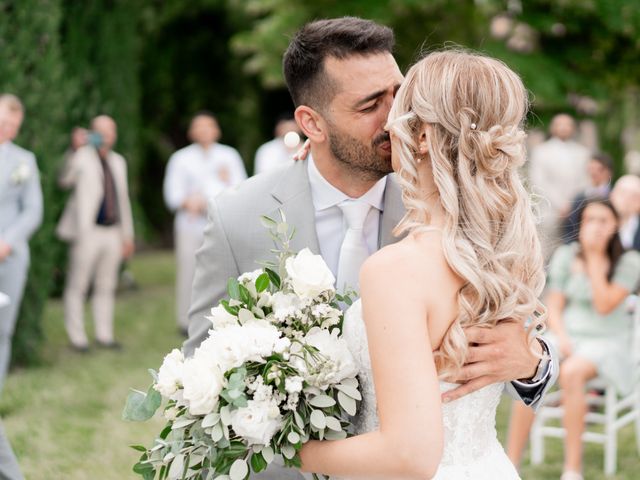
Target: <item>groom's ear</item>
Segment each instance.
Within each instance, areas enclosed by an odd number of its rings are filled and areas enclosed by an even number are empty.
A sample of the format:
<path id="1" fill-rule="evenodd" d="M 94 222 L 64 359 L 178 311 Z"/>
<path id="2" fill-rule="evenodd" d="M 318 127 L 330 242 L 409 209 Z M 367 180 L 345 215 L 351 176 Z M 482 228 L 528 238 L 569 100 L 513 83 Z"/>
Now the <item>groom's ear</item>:
<path id="1" fill-rule="evenodd" d="M 327 140 L 326 129 L 326 123 L 320 114 L 312 108 L 302 104 L 301 106 L 297 107 L 294 114 L 296 122 L 306 137 L 313 143 L 321 143 Z"/>

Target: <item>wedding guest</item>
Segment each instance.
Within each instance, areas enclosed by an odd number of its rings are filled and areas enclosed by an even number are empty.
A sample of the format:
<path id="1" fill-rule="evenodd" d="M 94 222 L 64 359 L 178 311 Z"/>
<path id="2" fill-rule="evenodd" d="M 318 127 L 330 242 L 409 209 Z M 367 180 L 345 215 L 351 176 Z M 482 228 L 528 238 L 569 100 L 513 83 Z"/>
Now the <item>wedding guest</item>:
<path id="1" fill-rule="evenodd" d="M 611 193 L 611 201 L 618 212 L 620 216 L 620 227 L 619 231 L 620 239 L 625 249 L 640 250 L 640 177 L 631 174 L 620 177 L 617 181 Z"/>
<path id="2" fill-rule="evenodd" d="M 292 157 L 297 151 L 301 132 L 292 115 L 288 115 L 280 118 L 277 122 L 275 128 L 275 138 L 260 146 L 256 152 L 254 167 L 254 175 L 283 166 L 292 161 Z M 293 134 L 298 135 L 297 142 L 292 142 L 289 146 L 285 141 L 285 135 L 289 134 L 295 141 Z"/>
<path id="3" fill-rule="evenodd" d="M 604 153 L 597 153 L 592 155 L 587 165 L 587 170 L 590 182 L 590 185 L 574 197 L 571 203 L 569 213 L 564 223 L 563 239 L 565 243 L 570 243 L 577 240 L 580 220 L 580 214 L 586 200 L 595 197 L 607 197 L 610 193 L 613 170 L 613 163 L 611 157 Z"/>
<path id="4" fill-rule="evenodd" d="M 82 353 L 90 350 L 84 323 L 84 302 L 90 285 L 93 280 L 92 303 L 97 347 L 120 350 L 121 344 L 114 339 L 114 304 L 119 269 L 122 260 L 130 257 L 134 251 L 134 237 L 132 216 L 127 183 L 127 167 L 125 159 L 113 150 L 117 137 L 117 125 L 110 116 L 101 115 L 93 119 L 88 144 L 79 148 L 67 161 L 58 179 L 59 185 L 73 191 L 55 231 L 61 239 L 70 242 L 70 263 L 64 293 L 65 325 L 72 349 Z"/>
<path id="5" fill-rule="evenodd" d="M 577 142 L 573 139 L 576 128 L 574 119 L 566 114 L 559 114 L 553 118 L 550 127 L 550 138 L 532 150 L 529 170 L 529 174 L 532 191 L 540 197 L 540 212 L 541 216 L 540 233 L 546 260 L 548 259 L 555 248 L 561 244 L 562 224 L 570 211 L 571 200 L 588 186 L 587 165 L 590 154 L 587 148 Z"/>
<path id="6" fill-rule="evenodd" d="M 9 296 L 9 304 L 0 310 L 0 391 L 3 386 L 9 368 L 11 352 L 11 343 L 27 277 L 30 262 L 29 239 L 41 224 L 43 211 L 42 193 L 36 159 L 33 153 L 12 143 L 18 134 L 24 117 L 24 109 L 22 103 L 15 95 L 3 94 L 0 98 L 0 291 Z"/>
<path id="7" fill-rule="evenodd" d="M 587 201 L 582 211 L 578 241 L 558 248 L 552 258 L 549 268 L 547 305 L 549 331 L 547 336 L 556 346 L 561 356 L 559 383 L 562 390 L 562 404 L 564 408 L 563 426 L 566 430 L 564 472 L 561 480 L 582 480 L 582 436 L 587 408 L 585 387 L 587 382 L 597 376 L 604 378 L 624 394 L 633 387 L 633 368 L 630 342 L 632 326 L 624 302 L 640 280 L 640 253 L 633 251 L 624 252 L 618 233 L 619 220 L 617 212 L 607 199 L 595 198 Z M 534 416 L 533 411 L 514 402 L 508 444 L 508 454 L 515 465 L 519 465 Z"/>
<path id="8" fill-rule="evenodd" d="M 175 152 L 169 160 L 165 175 L 163 188 L 165 203 L 171 211 L 175 212 L 174 231 L 176 258 L 176 313 L 178 327 L 183 334 L 187 335 L 188 319 L 187 315 L 191 296 L 191 288 L 195 265 L 195 253 L 202 243 L 203 233 L 206 222 L 207 200 L 227 188 L 238 184 L 247 178 L 241 155 L 233 147 L 217 143 L 221 136 L 221 130 L 215 117 L 210 112 L 202 111 L 194 116 L 189 127 L 188 136 L 193 143 Z"/>

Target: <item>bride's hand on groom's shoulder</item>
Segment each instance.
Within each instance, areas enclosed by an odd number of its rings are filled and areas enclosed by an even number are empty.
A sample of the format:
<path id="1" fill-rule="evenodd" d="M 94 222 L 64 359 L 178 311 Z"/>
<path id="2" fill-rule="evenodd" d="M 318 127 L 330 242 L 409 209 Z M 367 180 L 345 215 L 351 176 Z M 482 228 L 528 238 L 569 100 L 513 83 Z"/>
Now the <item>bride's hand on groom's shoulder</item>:
<path id="1" fill-rule="evenodd" d="M 295 161 L 306 160 L 307 157 L 310 152 L 310 141 L 307 139 L 299 150 L 293 155 L 292 159 Z"/>
<path id="2" fill-rule="evenodd" d="M 493 327 L 469 327 L 464 330 L 470 346 L 466 362 L 459 375 L 454 381 L 463 385 L 443 394 L 442 398 L 444 402 L 452 401 L 494 383 L 508 382 L 519 379 L 525 379 L 534 377 L 539 360 L 529 347 L 527 333 L 522 324 L 515 321 L 504 321 Z M 539 348 L 538 342 L 534 342 L 535 348 Z"/>

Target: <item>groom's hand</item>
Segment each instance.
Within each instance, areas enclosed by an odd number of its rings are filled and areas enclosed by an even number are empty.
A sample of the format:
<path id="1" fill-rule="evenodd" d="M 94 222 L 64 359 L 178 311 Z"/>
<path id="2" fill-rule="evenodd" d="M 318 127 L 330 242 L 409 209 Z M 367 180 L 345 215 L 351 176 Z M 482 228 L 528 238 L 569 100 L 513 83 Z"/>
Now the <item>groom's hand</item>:
<path id="1" fill-rule="evenodd" d="M 490 384 L 507 382 L 519 379 L 527 379 L 534 376 L 540 359 L 534 354 L 529 346 L 527 333 L 520 322 L 513 321 L 503 321 L 494 327 L 467 327 L 465 332 L 469 345 L 468 355 L 465 364 L 461 370 L 459 376 L 454 381 L 463 385 L 445 393 L 442 397 L 443 402 L 448 402 L 459 398 Z M 539 342 L 534 341 L 533 346 L 536 353 L 542 352 Z"/>

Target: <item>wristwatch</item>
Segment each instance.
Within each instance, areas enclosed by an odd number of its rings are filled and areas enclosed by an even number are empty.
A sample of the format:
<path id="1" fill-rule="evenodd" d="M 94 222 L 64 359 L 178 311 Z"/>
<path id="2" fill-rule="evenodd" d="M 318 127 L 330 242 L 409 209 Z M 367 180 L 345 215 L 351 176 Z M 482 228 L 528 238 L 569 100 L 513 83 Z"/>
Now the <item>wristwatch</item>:
<path id="1" fill-rule="evenodd" d="M 542 347 L 542 357 L 539 361 L 536 371 L 533 377 L 526 379 L 519 379 L 518 381 L 525 384 L 534 384 L 540 382 L 544 377 L 547 372 L 549 364 L 551 360 L 549 349 L 545 341 L 537 337 L 536 339 Z"/>

